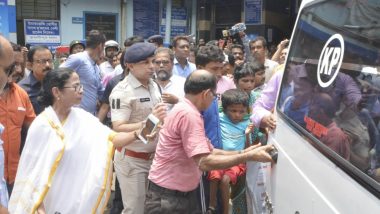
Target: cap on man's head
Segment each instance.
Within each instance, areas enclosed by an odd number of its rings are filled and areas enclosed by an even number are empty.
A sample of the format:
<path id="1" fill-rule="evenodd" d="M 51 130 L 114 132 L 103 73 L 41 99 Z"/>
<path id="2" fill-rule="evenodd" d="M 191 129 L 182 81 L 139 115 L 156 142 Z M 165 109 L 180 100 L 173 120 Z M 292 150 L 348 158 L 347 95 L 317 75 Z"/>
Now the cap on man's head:
<path id="1" fill-rule="evenodd" d="M 73 49 L 74 45 L 79 44 L 83 46 L 84 49 L 85 47 L 85 46 L 84 42 L 83 42 L 79 40 L 75 40 L 71 41 L 69 48 L 70 46 L 70 50 L 69 50 L 71 54 L 72 51 L 72 47 Z"/>
<path id="2" fill-rule="evenodd" d="M 163 37 L 160 35 L 152 35 L 154 36 L 150 36 L 147 41 L 150 43 L 157 43 L 159 45 L 163 45 Z"/>
<path id="3" fill-rule="evenodd" d="M 147 59 L 149 57 L 153 56 L 156 49 L 156 46 L 150 43 L 135 43 L 126 50 L 124 57 L 124 62 L 129 63 L 136 63 L 143 60 Z"/>

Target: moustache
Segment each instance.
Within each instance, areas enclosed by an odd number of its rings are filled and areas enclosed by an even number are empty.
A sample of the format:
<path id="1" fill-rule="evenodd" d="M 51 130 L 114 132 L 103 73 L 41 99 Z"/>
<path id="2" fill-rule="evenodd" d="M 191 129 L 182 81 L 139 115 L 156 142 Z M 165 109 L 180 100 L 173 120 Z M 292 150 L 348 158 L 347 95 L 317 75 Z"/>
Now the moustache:
<path id="1" fill-rule="evenodd" d="M 171 76 L 171 74 L 165 70 L 158 70 L 156 73 L 157 78 L 160 80 L 164 81 L 168 80 Z"/>

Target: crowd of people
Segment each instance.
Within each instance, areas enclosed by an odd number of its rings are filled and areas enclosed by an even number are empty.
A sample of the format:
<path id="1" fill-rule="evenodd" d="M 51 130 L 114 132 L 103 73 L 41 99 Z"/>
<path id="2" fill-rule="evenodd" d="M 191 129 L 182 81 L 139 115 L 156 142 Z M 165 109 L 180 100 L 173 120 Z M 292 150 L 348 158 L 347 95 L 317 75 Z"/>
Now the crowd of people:
<path id="1" fill-rule="evenodd" d="M 116 174 L 115 193 L 110 213 L 228 213 L 231 198 L 233 213 L 260 213 L 265 209 L 262 202 L 266 188 L 260 185 L 260 179 L 273 161 L 270 154 L 275 148 L 271 145 L 261 145 L 267 140 L 268 130 L 276 128 L 276 118 L 272 112 L 284 70 L 288 39 L 279 43 L 273 56 L 269 55 L 266 39 L 260 36 L 250 41 L 246 38 L 244 24 L 240 23 L 232 27 L 236 34 L 225 42 L 215 41 L 206 42 L 200 38 L 197 44 L 186 35 L 173 37 L 171 48 L 163 47 L 163 36 L 155 35 L 145 39 L 139 36 L 127 37 L 122 48 L 116 41 L 109 40 L 98 30 L 91 30 L 84 41 L 76 40 L 70 44 L 69 55 L 60 57 L 56 65 L 51 51 L 45 46 L 34 46 L 29 49 L 11 43 L 0 35 L 0 131 L 1 135 L 0 176 L 4 177 L 0 186 L 0 213 L 101 213 L 106 208 L 111 190 L 113 170 Z M 333 101 L 321 93 L 311 101 L 309 96 L 297 97 L 297 80 L 308 79 L 305 70 L 297 66 L 291 77 L 287 77 L 290 87 L 288 97 L 284 88 L 279 99 L 283 111 L 299 124 L 305 123 L 303 115 L 299 118 L 294 105 L 312 102 L 317 106 L 305 109 L 311 116 L 320 117 L 319 109 L 326 108 L 326 118 L 336 113 L 328 113 L 329 106 L 319 106 Z M 141 140 L 141 131 L 150 125 L 149 117 L 153 117 L 160 121 L 157 129 L 147 136 L 147 143 Z M 347 147 L 337 149 L 345 159 L 350 155 Z M 339 134 L 343 142 L 347 137 L 342 130 Z M 323 123 L 326 127 L 336 123 L 330 120 Z"/>

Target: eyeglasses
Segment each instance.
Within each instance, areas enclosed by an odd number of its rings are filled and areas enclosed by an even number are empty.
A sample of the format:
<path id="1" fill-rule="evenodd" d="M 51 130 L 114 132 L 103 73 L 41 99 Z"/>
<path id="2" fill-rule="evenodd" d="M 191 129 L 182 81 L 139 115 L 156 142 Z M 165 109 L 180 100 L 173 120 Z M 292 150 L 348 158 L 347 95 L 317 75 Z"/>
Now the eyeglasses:
<path id="1" fill-rule="evenodd" d="M 162 65 L 161 64 L 165 66 L 169 64 L 170 62 L 171 61 L 163 60 L 161 61 L 154 61 L 154 63 L 158 66 Z"/>
<path id="2" fill-rule="evenodd" d="M 77 84 L 79 85 L 68 86 L 62 87 L 65 88 L 74 88 L 75 93 L 76 92 L 80 92 L 79 91 L 83 90 L 83 85 L 81 84 Z"/>
<path id="3" fill-rule="evenodd" d="M 38 60 L 34 60 L 34 62 L 36 62 L 38 64 L 46 64 L 48 62 L 50 64 L 54 63 L 53 62 L 53 59 L 40 59 Z"/>

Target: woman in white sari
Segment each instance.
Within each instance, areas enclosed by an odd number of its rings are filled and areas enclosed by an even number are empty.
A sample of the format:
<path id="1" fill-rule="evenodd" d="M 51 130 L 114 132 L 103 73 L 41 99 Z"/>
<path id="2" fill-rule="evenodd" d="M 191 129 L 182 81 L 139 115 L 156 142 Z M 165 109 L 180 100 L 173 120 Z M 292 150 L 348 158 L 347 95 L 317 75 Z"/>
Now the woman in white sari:
<path id="1" fill-rule="evenodd" d="M 103 213 L 109 197 L 112 178 L 112 158 L 114 150 L 113 146 L 121 147 L 136 140 L 136 131 L 128 133 L 116 133 L 99 122 L 97 118 L 82 109 L 74 107 L 80 103 L 83 90 L 78 74 L 68 68 L 61 68 L 48 73 L 43 82 L 43 93 L 40 99 L 47 107 L 34 121 L 30 127 L 25 146 L 20 161 L 14 187 L 9 204 L 9 213 L 61 213 Z M 166 107 L 161 105 L 154 107 L 153 114 L 161 119 L 165 116 Z"/>

